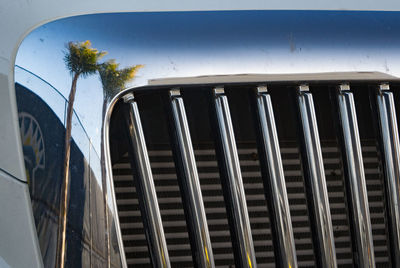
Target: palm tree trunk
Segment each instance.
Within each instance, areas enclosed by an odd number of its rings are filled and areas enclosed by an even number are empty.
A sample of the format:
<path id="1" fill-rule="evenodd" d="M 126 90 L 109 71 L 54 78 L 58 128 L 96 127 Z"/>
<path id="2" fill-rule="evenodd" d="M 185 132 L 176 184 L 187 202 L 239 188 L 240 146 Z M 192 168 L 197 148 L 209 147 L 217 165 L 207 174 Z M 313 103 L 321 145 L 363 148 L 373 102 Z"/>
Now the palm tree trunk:
<path id="1" fill-rule="evenodd" d="M 104 133 L 103 134 L 104 128 L 104 123 L 108 101 L 107 97 L 105 95 L 103 101 L 102 114 L 102 118 L 101 139 L 101 148 L 100 146 L 101 154 L 101 167 L 102 185 L 103 189 L 104 209 L 105 225 L 106 229 L 105 236 L 106 256 L 107 260 L 107 267 L 109 268 L 111 266 L 110 245 L 109 236 L 110 238 L 109 229 L 110 231 L 109 225 L 108 212 L 107 191 L 107 181 L 105 164 Z"/>
<path id="2" fill-rule="evenodd" d="M 76 72 L 73 77 L 71 88 L 69 96 L 67 109 L 66 130 L 65 136 L 64 157 L 63 172 L 60 202 L 60 208 L 58 228 L 57 251 L 56 267 L 63 268 L 65 264 L 66 242 L 67 209 L 68 208 L 67 204 L 68 202 L 69 182 L 70 150 L 71 140 L 72 120 L 73 112 L 73 105 L 75 97 L 77 80 L 80 74 Z"/>

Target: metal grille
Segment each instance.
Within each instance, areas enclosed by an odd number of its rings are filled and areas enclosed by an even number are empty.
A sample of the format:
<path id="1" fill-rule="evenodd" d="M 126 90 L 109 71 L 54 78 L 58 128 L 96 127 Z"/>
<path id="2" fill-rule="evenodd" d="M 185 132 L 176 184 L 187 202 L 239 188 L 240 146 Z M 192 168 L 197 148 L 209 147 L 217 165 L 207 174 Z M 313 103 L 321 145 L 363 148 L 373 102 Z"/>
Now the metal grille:
<path id="1" fill-rule="evenodd" d="M 169 144 L 152 144 L 148 154 L 166 242 L 169 262 L 172 267 L 194 267 L 189 229 L 182 199 L 182 189 L 178 182 L 175 154 Z M 224 195 L 218 158 L 214 143 L 203 144 L 199 147 L 197 143 L 194 148 L 194 153 L 205 211 L 215 267 L 233 267 L 238 264 L 233 246 L 236 243 L 226 206 L 227 199 Z M 321 138 L 321 148 L 330 215 L 328 218 L 332 225 L 335 259 L 338 267 L 353 267 L 361 264 L 368 259 L 360 250 L 357 257 L 354 253 L 357 234 L 351 232 L 352 215 L 349 211 L 349 201 L 355 194 L 347 188 L 343 152 L 340 146 L 340 140 L 328 140 Z M 255 258 L 258 267 L 277 267 L 276 251 L 271 226 L 271 217 L 260 165 L 260 152 L 257 148 L 256 140 L 244 142 L 237 140 L 236 142 L 251 232 Z M 322 257 L 316 254 L 315 234 L 312 230 L 316 224 L 310 216 L 310 205 L 305 185 L 304 164 L 301 157 L 302 148 L 297 141 L 280 140 L 279 143 L 294 240 L 295 260 L 298 267 L 315 267 Z M 127 152 L 113 165 L 113 177 L 124 245 L 128 266 L 151 266 L 151 256 L 146 238 L 143 218 L 135 182 L 138 178 L 133 175 L 132 160 Z M 379 146 L 379 139 L 369 139 L 361 138 L 361 146 L 373 245 L 372 263 L 377 267 L 386 267 L 394 263 L 390 256 L 389 240 L 385 199 L 385 179 L 382 168 L 381 150 Z"/>
<path id="2" fill-rule="evenodd" d="M 166 149 L 158 151 L 149 151 L 163 223 L 173 267 L 192 266 L 192 261 L 185 219 L 171 151 Z M 225 267 L 234 264 L 227 218 L 219 177 L 214 149 L 195 150 L 204 201 L 205 205 L 216 266 Z M 143 265 L 150 267 L 150 261 L 135 188 L 128 156 L 126 155 L 113 168 L 116 195 L 128 266 Z M 242 146 L 247 148 L 239 149 L 243 177 L 257 259 L 258 267 L 275 267 L 273 248 L 268 211 L 265 199 L 258 160 L 254 160 L 257 155 L 257 149 L 253 146 Z M 282 155 L 289 201 L 293 224 L 297 256 L 299 267 L 315 267 L 306 201 L 298 151 L 297 147 L 285 145 L 281 150 Z M 346 209 L 344 188 L 340 161 L 339 150 L 336 145 L 328 142 L 322 146 L 335 241 L 336 253 L 339 267 L 353 267 L 352 260 L 350 232 Z M 376 145 L 370 142 L 364 142 L 363 152 L 373 233 L 376 262 L 381 267 L 388 267 L 389 261 L 384 216 L 383 183 L 379 172 Z"/>

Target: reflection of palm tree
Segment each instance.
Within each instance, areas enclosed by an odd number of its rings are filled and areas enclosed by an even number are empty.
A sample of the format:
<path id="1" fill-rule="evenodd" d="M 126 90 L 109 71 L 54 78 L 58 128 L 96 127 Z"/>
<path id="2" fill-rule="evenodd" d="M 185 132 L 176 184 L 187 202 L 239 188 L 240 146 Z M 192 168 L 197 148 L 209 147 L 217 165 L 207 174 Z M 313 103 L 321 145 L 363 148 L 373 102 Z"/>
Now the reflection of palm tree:
<path id="1" fill-rule="evenodd" d="M 110 60 L 106 62 L 101 64 L 100 64 L 98 68 L 101 80 L 103 87 L 104 98 L 103 107 L 104 109 L 104 103 L 106 104 L 118 93 L 125 88 L 127 82 L 131 81 L 135 76 L 138 70 L 144 66 L 142 65 L 137 65 L 129 67 L 122 69 L 118 69 L 119 65 L 114 60 Z"/>
<path id="2" fill-rule="evenodd" d="M 84 77 L 96 73 L 98 66 L 98 60 L 106 54 L 106 52 L 101 52 L 91 47 L 90 41 L 76 43 L 72 42 L 68 43 L 64 59 L 66 65 L 72 76 L 72 83 L 68 101 L 65 139 L 63 172 L 61 194 L 60 207 L 59 226 L 57 252 L 57 261 L 56 263 L 58 267 L 63 268 L 65 261 L 66 222 L 67 218 L 67 205 L 69 185 L 69 175 L 70 153 L 73 106 L 75 97 L 77 81 L 80 76 Z"/>
<path id="3" fill-rule="evenodd" d="M 104 140 L 103 127 L 107 105 L 115 95 L 125 88 L 127 82 L 131 81 L 135 76 L 138 70 L 144 66 L 142 65 L 135 65 L 135 66 L 122 69 L 118 69 L 119 65 L 113 60 L 108 61 L 99 65 L 98 69 L 103 87 L 103 95 L 104 95 L 102 111 L 102 117 L 101 142 L 101 157 L 102 179 L 103 191 L 107 190 L 105 171 L 105 163 Z M 104 201 L 105 205 L 104 209 L 105 217 L 106 230 L 109 230 L 108 216 L 106 195 L 104 193 L 103 197 L 106 199 Z M 109 236 L 106 231 L 106 247 L 108 255 L 110 254 L 109 241 Z M 110 262 L 107 266 L 110 267 Z M 110 258 L 107 259 L 110 261 Z"/>

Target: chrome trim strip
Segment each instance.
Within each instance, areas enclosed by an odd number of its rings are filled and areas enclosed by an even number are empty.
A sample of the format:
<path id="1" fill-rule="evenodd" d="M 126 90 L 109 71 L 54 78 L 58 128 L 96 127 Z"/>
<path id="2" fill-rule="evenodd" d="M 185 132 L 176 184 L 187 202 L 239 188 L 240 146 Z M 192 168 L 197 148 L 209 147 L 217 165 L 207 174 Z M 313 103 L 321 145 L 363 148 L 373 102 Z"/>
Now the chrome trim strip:
<path id="1" fill-rule="evenodd" d="M 158 203 L 152 173 L 145 140 L 140 118 L 138 107 L 132 92 L 123 97 L 125 103 L 129 103 L 129 111 L 127 110 L 125 114 L 129 130 L 130 144 L 133 147 L 128 150 L 132 158 L 132 162 L 134 165 L 133 169 L 135 173 L 135 179 L 143 223 L 145 230 L 152 265 L 157 268 L 164 267 L 170 268 L 170 261 Z"/>
<path id="2" fill-rule="evenodd" d="M 113 216 L 115 226 L 119 250 L 121 258 L 121 263 L 123 268 L 127 268 L 128 267 L 125 253 L 120 225 L 118 211 L 115 192 L 114 185 L 112 169 L 111 155 L 110 150 L 109 135 L 110 121 L 111 117 L 114 107 L 117 102 L 127 91 L 123 91 L 116 95 L 112 100 L 106 110 L 105 118 L 103 128 L 103 138 L 104 136 L 103 146 L 105 161 L 106 179 L 110 186 L 110 190 L 111 196 L 108 196 L 108 192 L 107 189 L 103 189 L 103 190 L 107 196 L 107 200 L 111 200 L 114 217 Z M 105 204 L 106 206 L 109 204 Z"/>
<path id="3" fill-rule="evenodd" d="M 170 124 L 172 128 L 172 141 L 180 188 L 182 193 L 183 201 L 189 233 L 190 243 L 191 241 L 193 259 L 195 267 L 215 267 L 213 253 L 208 228 L 202 195 L 192 143 L 188 124 L 183 99 L 179 89 L 173 89 L 169 91 L 170 106 L 170 110 L 172 117 Z"/>
<path id="4" fill-rule="evenodd" d="M 399 81 L 399 78 L 382 72 L 324 72 L 320 73 L 298 73 L 276 74 L 245 74 L 223 75 L 206 75 L 189 77 L 161 78 L 148 80 L 148 85 L 155 86 L 190 85 L 219 84 L 246 83 L 251 83 L 263 81 L 274 82 L 303 82 L 319 81 L 330 82 L 335 80 L 342 81 L 375 81 L 379 80 L 388 81 Z"/>
<path id="5" fill-rule="evenodd" d="M 266 86 L 258 86 L 256 92 L 256 110 L 258 141 L 258 148 L 260 159 L 260 163 L 264 184 L 264 190 L 266 198 L 269 202 L 268 206 L 270 211 L 270 217 L 272 228 L 272 233 L 274 240 L 275 261 L 278 267 L 294 268 L 298 267 L 291 219 L 287 193 L 285 180 L 278 138 L 271 99 Z"/>
<path id="6" fill-rule="evenodd" d="M 335 248 L 331 216 L 324 168 L 321 148 L 317 123 L 312 95 L 307 85 L 302 85 L 297 88 L 297 102 L 299 111 L 299 115 L 301 123 L 302 149 L 302 162 L 306 187 L 308 205 L 310 209 L 312 230 L 316 256 L 318 266 L 323 267 L 337 267 Z"/>
<path id="7" fill-rule="evenodd" d="M 341 84 L 338 89 L 338 103 L 341 128 L 343 138 L 342 140 L 344 149 L 343 152 L 343 159 L 345 170 L 346 185 L 348 188 L 349 197 L 348 203 L 350 206 L 350 218 L 353 227 L 352 234 L 356 253 L 355 256 L 355 264 L 359 267 L 375 267 L 373 242 L 371 225 L 364 169 L 357 119 L 353 94 L 348 84 Z"/>
<path id="8" fill-rule="evenodd" d="M 228 102 L 227 98 L 222 87 L 217 87 L 213 89 L 213 103 L 215 114 L 213 115 L 216 120 L 218 137 L 217 142 L 219 150 L 217 150 L 221 175 L 221 179 L 223 187 L 225 200 L 227 207 L 228 217 L 231 231 L 236 267 L 256 267 L 256 260 L 251 231 L 247 207 L 240 166 Z"/>
<path id="9" fill-rule="evenodd" d="M 382 84 L 378 87 L 378 91 L 376 96 L 377 100 L 378 115 L 380 124 L 380 135 L 383 152 L 383 161 L 386 189 L 387 207 L 391 249 L 392 261 L 392 267 L 400 267 L 400 210 L 399 206 L 400 198 L 400 146 L 395 105 L 393 95 L 389 88 L 389 84 Z"/>

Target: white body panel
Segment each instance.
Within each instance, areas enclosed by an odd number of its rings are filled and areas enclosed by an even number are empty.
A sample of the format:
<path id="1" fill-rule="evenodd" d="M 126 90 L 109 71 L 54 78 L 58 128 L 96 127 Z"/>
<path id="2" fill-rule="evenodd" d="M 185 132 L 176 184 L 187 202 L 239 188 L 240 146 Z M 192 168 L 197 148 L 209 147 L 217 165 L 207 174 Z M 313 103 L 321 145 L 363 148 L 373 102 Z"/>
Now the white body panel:
<path id="1" fill-rule="evenodd" d="M 0 267 L 29 267 L 42 267 L 42 261 L 41 254 L 37 242 L 35 225 L 34 224 L 28 189 L 25 183 L 18 181 L 0 170 L 0 211 L 1 215 L 0 220 Z"/>

